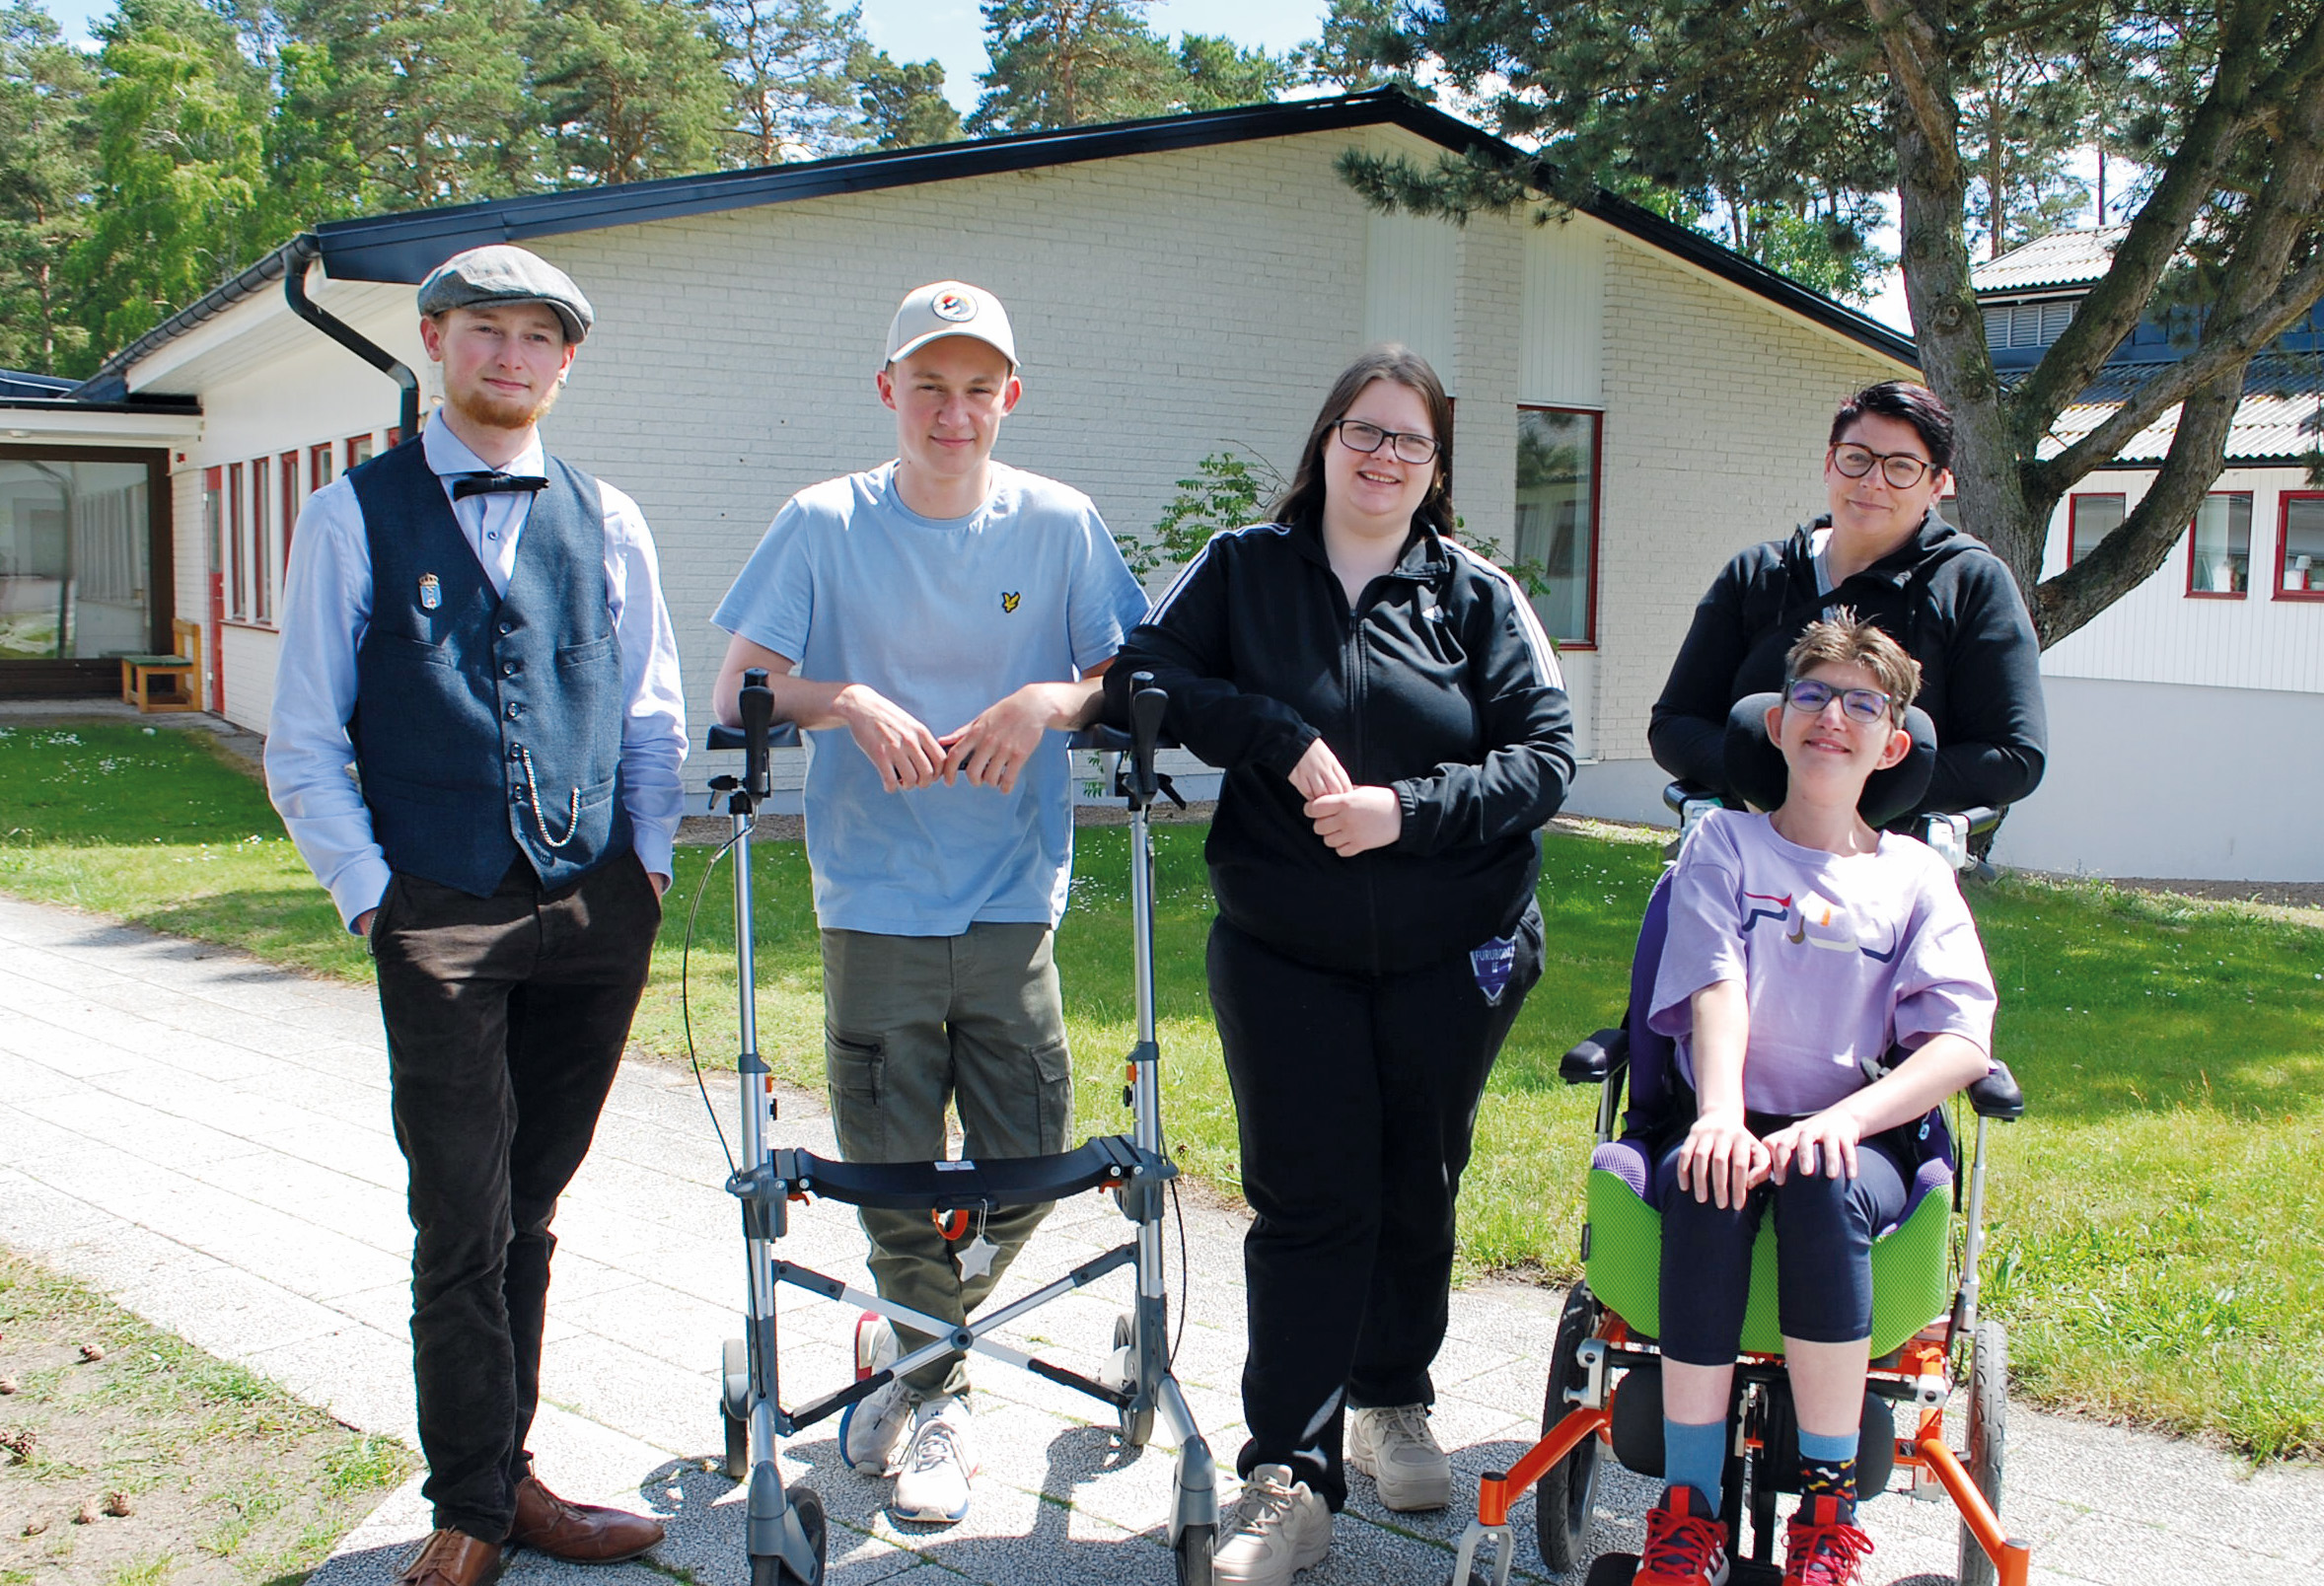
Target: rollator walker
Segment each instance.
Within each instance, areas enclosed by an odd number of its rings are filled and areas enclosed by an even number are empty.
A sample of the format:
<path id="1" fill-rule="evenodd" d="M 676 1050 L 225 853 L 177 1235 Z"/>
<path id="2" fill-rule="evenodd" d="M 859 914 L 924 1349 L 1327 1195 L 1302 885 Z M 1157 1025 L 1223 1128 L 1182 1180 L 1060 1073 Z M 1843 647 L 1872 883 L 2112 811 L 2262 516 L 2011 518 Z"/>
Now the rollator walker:
<path id="1" fill-rule="evenodd" d="M 1209 1586 L 1217 1511 L 1214 1461 L 1171 1369 L 1162 1233 L 1166 1187 L 1178 1172 L 1165 1153 L 1161 1123 L 1153 975 L 1153 870 L 1147 810 L 1168 784 L 1153 765 L 1167 696 L 1143 675 L 1133 681 L 1130 734 L 1100 728 L 1075 734 L 1072 748 L 1117 753 L 1115 787 L 1130 814 L 1136 1045 L 1128 1055 L 1129 1134 L 1093 1137 L 1073 1152 L 1029 1158 L 873 1164 L 830 1160 L 773 1143 L 769 1126 L 779 1118 L 772 1073 L 757 1047 L 751 842 L 757 812 L 769 795 L 769 750 L 798 743 L 796 728 L 776 725 L 765 672 L 745 673 L 738 729 L 713 727 L 708 748 L 744 752 L 743 771 L 709 784 L 728 795 L 739 986 L 741 1160 L 725 1187 L 740 1202 L 749 1280 L 744 1337 L 726 1340 L 721 1366 L 726 1476 L 748 1483 L 747 1538 L 754 1586 L 821 1586 L 828 1542 L 823 1506 L 811 1488 L 784 1485 L 777 1464 L 777 1442 L 851 1406 L 891 1381 L 957 1350 L 985 1354 L 1110 1406 L 1125 1446 L 1143 1448 L 1159 1414 L 1181 1444 L 1168 1534 L 1182 1586 Z M 957 1327 L 777 1257 L 773 1246 L 787 1231 L 791 1202 L 819 1198 L 858 1206 L 926 1211 L 948 1232 L 996 1209 L 1056 1200 L 1093 1190 L 1110 1193 L 1135 1232 L 1126 1242 L 1005 1306 L 994 1306 Z M 785 1407 L 778 1391 L 776 1286 L 786 1283 L 934 1336 L 928 1344 L 796 1408 Z M 1097 1379 L 1004 1344 L 991 1335 L 1020 1318 L 1126 1265 L 1136 1270 L 1135 1303 L 1116 1321 L 1109 1366 Z"/>
<path id="2" fill-rule="evenodd" d="M 1510 1510 L 1533 1487 L 1539 1555 L 1551 1571 L 1571 1572 L 1587 1554 L 1604 1456 L 1649 1478 L 1663 1475 L 1659 1327 L 1660 1213 L 1647 1200 L 1654 1162 L 1640 1115 L 1655 1116 L 1674 1079 L 1670 1041 L 1644 1024 L 1662 945 L 1669 872 L 1650 898 L 1632 969 L 1630 1007 L 1618 1027 L 1600 1030 L 1563 1054 L 1559 1073 L 1567 1085 L 1600 1085 L 1581 1249 L 1585 1276 L 1568 1290 L 1553 1345 L 1539 1441 L 1507 1469 L 1481 1477 L 1477 1515 L 1458 1543 L 1453 1583 L 1508 1586 L 1515 1560 Z M 1978 1316 L 1989 1122 L 2021 1117 L 2025 1101 L 2007 1066 L 2000 1062 L 1962 1096 L 1977 1122 L 1964 1183 L 1941 1114 L 1934 1118 L 1946 1149 L 1922 1163 L 1904 1216 L 1872 1245 L 1874 1320 L 1858 1455 L 1860 1487 L 1867 1499 L 1897 1481 L 1914 1497 L 1952 1503 L 1960 1518 L 1958 1577 L 1964 1586 L 2026 1586 L 2031 1551 L 1999 1519 L 2005 1425 L 2006 1337 L 2001 1324 Z M 1779 1494 L 1796 1490 L 1797 1432 L 1779 1332 L 1775 1232 L 1770 1218 L 1756 1237 L 1750 1293 L 1729 1416 L 1722 1515 L 1731 1543 L 1730 1586 L 1780 1586 L 1781 1567 L 1774 1557 Z M 1922 816 L 1912 830 L 1958 871 L 1977 871 L 2000 811 Z M 1673 782 L 1663 797 L 1686 832 L 1721 802 L 1705 789 Z M 1591 1562 L 1583 1586 L 1628 1586 L 1639 1560 L 1629 1552 L 1605 1552 Z M 1945 1438 L 1945 1403 L 1964 1380 L 1968 1389 L 1964 1448 L 1957 1454 Z M 1925 714 L 1914 706 L 1905 725 L 1934 743 Z M 1624 1117 L 1626 1080 L 1634 1110 Z"/>

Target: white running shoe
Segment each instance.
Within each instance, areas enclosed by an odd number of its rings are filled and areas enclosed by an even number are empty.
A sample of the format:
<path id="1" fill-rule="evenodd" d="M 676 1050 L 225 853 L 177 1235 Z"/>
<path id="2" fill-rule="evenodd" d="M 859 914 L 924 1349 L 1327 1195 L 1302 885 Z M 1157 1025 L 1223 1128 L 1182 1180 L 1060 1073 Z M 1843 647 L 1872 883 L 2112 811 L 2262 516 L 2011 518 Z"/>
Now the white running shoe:
<path id="1" fill-rule="evenodd" d="M 962 1521 L 969 1511 L 971 1478 L 977 1474 L 969 1405 L 964 1398 L 949 1396 L 926 1401 L 917 1412 L 889 1506 L 891 1515 L 899 1521 L 945 1524 Z"/>
<path id="2" fill-rule="evenodd" d="M 894 1470 L 897 1454 L 910 1430 L 919 1400 L 902 1379 L 897 1378 L 842 1411 L 836 1437 L 843 1462 L 860 1474 L 879 1478 Z M 892 1327 L 875 1313 L 865 1312 L 858 1319 L 855 1335 L 856 1379 L 860 1381 L 889 1366 L 900 1356 L 900 1345 Z"/>
<path id="3" fill-rule="evenodd" d="M 1284 1586 L 1296 1571 L 1320 1562 L 1329 1553 L 1334 1520 L 1325 1501 L 1303 1481 L 1293 1481 L 1291 1469 L 1282 1465 L 1261 1465 L 1246 1478 L 1232 1515 L 1225 1517 L 1213 1547 L 1213 1581 L 1239 1586 Z"/>
<path id="4" fill-rule="evenodd" d="M 1375 1480 L 1383 1505 L 1392 1511 L 1407 1512 L 1440 1509 L 1449 1505 L 1451 1497 L 1451 1463 L 1434 1439 L 1428 1424 L 1429 1409 L 1417 1404 L 1397 1406 L 1353 1408 L 1347 1419 L 1346 1446 L 1348 1462 Z"/>

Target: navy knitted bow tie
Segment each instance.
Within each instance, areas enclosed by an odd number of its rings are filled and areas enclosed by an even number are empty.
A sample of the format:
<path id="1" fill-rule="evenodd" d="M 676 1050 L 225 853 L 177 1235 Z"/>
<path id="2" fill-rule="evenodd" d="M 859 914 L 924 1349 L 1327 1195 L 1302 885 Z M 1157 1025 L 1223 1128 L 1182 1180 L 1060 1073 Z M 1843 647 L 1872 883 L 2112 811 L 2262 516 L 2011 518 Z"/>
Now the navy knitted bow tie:
<path id="1" fill-rule="evenodd" d="M 533 493 L 545 489 L 549 482 L 545 477 L 517 475 L 499 471 L 483 471 L 451 475 L 452 485 L 452 499 L 456 502 L 472 495 L 492 493 Z"/>

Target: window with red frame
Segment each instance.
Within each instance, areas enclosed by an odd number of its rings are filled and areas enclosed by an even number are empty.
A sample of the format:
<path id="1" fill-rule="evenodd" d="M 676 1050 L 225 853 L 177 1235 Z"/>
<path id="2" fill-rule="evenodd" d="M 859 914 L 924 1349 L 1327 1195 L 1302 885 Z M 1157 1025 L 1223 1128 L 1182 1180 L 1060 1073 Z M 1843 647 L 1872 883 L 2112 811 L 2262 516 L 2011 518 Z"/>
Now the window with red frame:
<path id="1" fill-rule="evenodd" d="M 2074 494 L 2070 500 L 2069 565 L 2083 559 L 2105 537 L 2121 526 L 2127 515 L 2125 494 L 2117 493 Z"/>
<path id="2" fill-rule="evenodd" d="M 327 443 L 311 447 L 309 455 L 309 493 L 320 490 L 329 483 L 334 476 L 333 458 L 334 448 Z"/>
<path id="3" fill-rule="evenodd" d="M 227 616 L 234 620 L 247 620 L 251 603 L 247 544 L 248 501 L 246 486 L 245 465 L 237 463 L 227 467 L 227 519 L 226 523 L 227 568 Z"/>
<path id="4" fill-rule="evenodd" d="M 2279 598 L 2324 600 L 2324 492 L 2288 492 L 2282 497 L 2276 593 Z"/>
<path id="5" fill-rule="evenodd" d="M 374 452 L 374 441 L 370 433 L 348 438 L 345 444 L 345 467 L 350 469 L 371 459 Z"/>
<path id="6" fill-rule="evenodd" d="M 2216 492 L 2206 497 L 2191 528 L 2187 594 L 2191 597 L 2243 599 L 2248 587 L 2253 496 L 2246 492 Z"/>

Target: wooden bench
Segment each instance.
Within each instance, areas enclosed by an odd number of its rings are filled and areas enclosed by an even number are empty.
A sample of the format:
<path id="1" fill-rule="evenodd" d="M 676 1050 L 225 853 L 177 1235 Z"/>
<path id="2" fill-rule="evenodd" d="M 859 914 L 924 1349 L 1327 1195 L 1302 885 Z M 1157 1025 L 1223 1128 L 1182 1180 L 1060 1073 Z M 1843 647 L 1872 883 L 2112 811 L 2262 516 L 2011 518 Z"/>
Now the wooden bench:
<path id="1" fill-rule="evenodd" d="M 201 636 L 198 623 L 177 618 L 172 625 L 176 651 L 167 655 L 121 655 L 121 700 L 135 704 L 141 713 L 199 710 Z M 162 685 L 157 697 L 156 685 Z"/>

